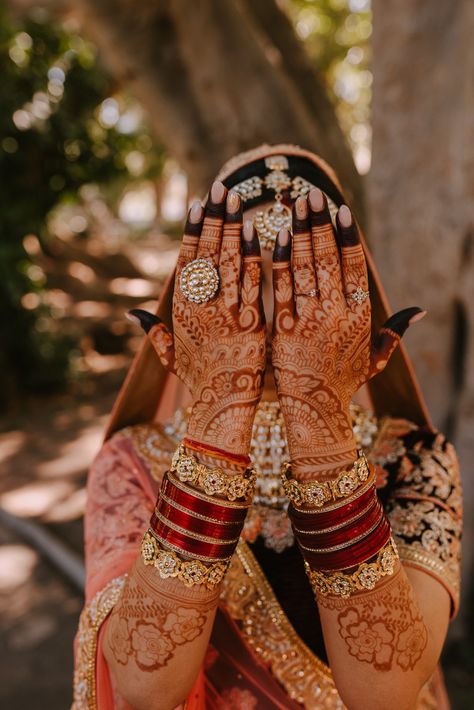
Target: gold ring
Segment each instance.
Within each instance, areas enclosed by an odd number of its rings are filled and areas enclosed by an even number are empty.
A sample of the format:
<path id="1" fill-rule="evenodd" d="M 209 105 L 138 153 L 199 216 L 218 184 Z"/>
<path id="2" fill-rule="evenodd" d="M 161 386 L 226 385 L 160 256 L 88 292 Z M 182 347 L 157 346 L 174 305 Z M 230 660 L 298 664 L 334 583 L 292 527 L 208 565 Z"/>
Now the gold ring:
<path id="1" fill-rule="evenodd" d="M 358 304 L 360 306 L 369 295 L 369 291 L 366 291 L 359 286 L 358 287 L 354 292 L 347 296 L 347 298 L 352 300 Z"/>
<path id="2" fill-rule="evenodd" d="M 188 264 L 182 269 L 179 282 L 180 288 L 186 298 L 192 302 L 201 303 L 209 301 L 216 294 L 219 284 L 219 277 L 217 269 L 211 262 L 204 258 L 199 257 Z"/>

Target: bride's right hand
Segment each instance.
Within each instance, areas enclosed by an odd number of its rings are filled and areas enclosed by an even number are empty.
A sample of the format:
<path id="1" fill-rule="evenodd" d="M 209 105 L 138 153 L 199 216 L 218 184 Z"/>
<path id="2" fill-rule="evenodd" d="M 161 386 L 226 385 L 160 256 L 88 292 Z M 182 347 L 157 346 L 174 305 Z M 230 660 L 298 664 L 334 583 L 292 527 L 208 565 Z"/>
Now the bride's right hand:
<path id="1" fill-rule="evenodd" d="M 262 392 L 265 362 L 264 314 L 261 297 L 261 258 L 259 241 L 251 222 L 247 222 L 242 231 L 242 210 L 239 195 L 231 191 L 226 195 L 226 187 L 220 182 L 214 182 L 205 210 L 196 201 L 189 211 L 177 264 L 173 301 L 173 335 L 158 317 L 140 309 L 131 309 L 130 316 L 138 321 L 147 333 L 163 365 L 178 376 L 189 388 L 193 403 L 187 431 L 189 437 L 237 454 L 248 454 L 254 415 Z M 218 269 L 219 286 L 215 295 L 203 304 L 188 300 L 180 286 L 180 276 L 184 267 L 201 257 L 211 262 Z"/>

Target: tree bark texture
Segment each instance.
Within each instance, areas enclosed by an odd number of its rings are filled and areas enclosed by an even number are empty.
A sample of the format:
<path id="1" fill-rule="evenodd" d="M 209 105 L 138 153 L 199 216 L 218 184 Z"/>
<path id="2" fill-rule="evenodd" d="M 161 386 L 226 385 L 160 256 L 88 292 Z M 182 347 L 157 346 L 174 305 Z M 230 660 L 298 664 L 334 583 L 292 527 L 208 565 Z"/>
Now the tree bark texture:
<path id="1" fill-rule="evenodd" d="M 274 0 L 194 0 L 151 0 L 146 3 L 135 3 L 130 0 L 81 0 L 85 29 L 95 41 L 114 76 L 128 85 L 147 110 L 157 134 L 170 154 L 174 156 L 189 176 L 191 192 L 204 192 L 224 161 L 234 154 L 264 142 L 283 142 L 296 143 L 316 151 L 333 165 L 357 206 L 358 217 L 363 221 L 363 184 L 356 171 L 350 150 L 340 128 L 323 82 L 295 34 L 290 20 Z"/>
<path id="2" fill-rule="evenodd" d="M 449 435 L 456 445 L 461 461 L 465 491 L 465 548 L 466 572 L 472 568 L 474 529 L 474 489 L 471 472 L 474 455 L 474 54 L 472 46 L 474 27 L 474 3 L 470 0 L 433 1 L 429 0 L 375 0 L 373 42 L 374 64 L 373 129 L 373 162 L 368 185 L 371 242 L 391 304 L 396 309 L 410 305 L 418 305 L 428 310 L 428 316 L 407 333 L 407 344 L 435 423 Z"/>

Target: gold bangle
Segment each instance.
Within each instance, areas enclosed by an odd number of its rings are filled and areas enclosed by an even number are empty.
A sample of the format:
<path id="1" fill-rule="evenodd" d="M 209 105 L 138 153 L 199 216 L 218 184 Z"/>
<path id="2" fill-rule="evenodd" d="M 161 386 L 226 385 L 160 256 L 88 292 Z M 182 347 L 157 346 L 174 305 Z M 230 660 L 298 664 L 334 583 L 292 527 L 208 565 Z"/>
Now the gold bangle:
<path id="1" fill-rule="evenodd" d="M 228 502 L 223 499 L 216 499 L 194 488 L 191 488 L 180 481 L 175 472 L 170 469 L 167 473 L 169 481 L 180 490 L 201 500 L 220 506 L 232 509 L 243 509 L 247 510 L 249 506 L 249 502 Z"/>
<path id="2" fill-rule="evenodd" d="M 295 508 L 299 514 L 310 515 L 316 515 L 322 513 L 331 512 L 354 502 L 368 491 L 372 486 L 376 491 L 375 480 L 375 473 L 370 475 L 368 479 L 352 496 L 338 501 L 330 505 L 327 505 L 323 507 L 313 508 Z"/>
<path id="3" fill-rule="evenodd" d="M 199 559 L 181 560 L 173 550 L 169 550 L 161 546 L 154 535 L 148 530 L 142 539 L 141 548 L 142 558 L 145 565 L 153 565 L 158 571 L 161 578 L 178 578 L 187 586 L 204 585 L 212 591 L 222 580 L 228 567 L 230 559 L 223 562 L 215 562 L 209 566 L 204 565 Z"/>
<path id="4" fill-rule="evenodd" d="M 234 539 L 226 540 L 228 539 L 222 540 L 218 539 L 195 532 L 182 527 L 172 522 L 160 513 L 156 507 L 155 510 L 155 515 L 157 519 L 173 530 L 190 538 L 203 542 L 218 545 L 227 545 L 238 542 L 240 538 L 240 535 Z"/>
<path id="5" fill-rule="evenodd" d="M 254 490 L 256 479 L 256 473 L 253 466 L 249 466 L 242 475 L 229 475 L 219 467 L 211 468 L 199 462 L 192 454 L 186 453 L 184 445 L 181 443 L 173 456 L 171 463 L 171 471 L 175 472 L 181 482 L 191 484 L 202 489 L 208 496 L 221 495 L 232 501 L 241 498 L 250 498 Z"/>
<path id="6" fill-rule="evenodd" d="M 361 450 L 358 458 L 354 463 L 351 469 L 341 472 L 334 481 L 317 482 L 319 481 L 299 482 L 291 477 L 291 463 L 285 462 L 282 467 L 282 483 L 288 498 L 295 507 L 305 504 L 321 508 L 328 502 L 347 498 L 353 495 L 356 490 L 370 478 L 371 470 L 363 451 Z"/>
<path id="7" fill-rule="evenodd" d="M 394 574 L 396 560 L 400 558 L 392 536 L 383 548 L 378 552 L 375 560 L 371 562 L 364 562 L 359 565 L 356 571 L 350 574 L 342 570 L 334 573 L 325 573 L 310 569 L 310 565 L 305 561 L 305 569 L 314 593 L 324 596 L 338 596 L 346 599 L 358 591 L 372 590 L 380 579 L 385 576 L 390 576 Z"/>
<path id="8" fill-rule="evenodd" d="M 171 550 L 181 557 L 188 560 L 192 560 L 196 559 L 207 563 L 220 562 L 226 562 L 230 557 L 227 555 L 221 558 L 217 558 L 201 555 L 194 553 L 188 552 L 168 541 L 150 527 L 148 533 L 152 535 L 159 544 L 166 550 Z"/>

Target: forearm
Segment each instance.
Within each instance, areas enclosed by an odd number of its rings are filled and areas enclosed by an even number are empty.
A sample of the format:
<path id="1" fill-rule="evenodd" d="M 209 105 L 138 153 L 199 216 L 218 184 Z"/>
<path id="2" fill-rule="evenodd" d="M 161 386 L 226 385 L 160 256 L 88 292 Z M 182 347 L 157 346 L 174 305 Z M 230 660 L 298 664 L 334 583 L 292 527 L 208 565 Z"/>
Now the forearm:
<path id="1" fill-rule="evenodd" d="M 393 576 L 387 577 L 380 581 L 373 590 L 361 592 L 346 599 L 317 595 L 317 602 L 330 666 L 339 692 L 345 705 L 352 710 L 364 710 L 369 707 L 387 710 L 412 710 L 416 705 L 416 700 L 422 687 L 434 671 L 441 649 L 439 636 L 431 634 L 429 623 L 403 566 L 399 562 Z"/>
<path id="2" fill-rule="evenodd" d="M 246 471 L 245 462 L 234 461 L 235 455 L 229 454 L 230 461 L 209 453 L 207 443 L 202 452 L 200 442 L 191 442 L 188 436 L 179 448 L 163 480 L 155 510 L 150 520 L 150 527 L 143 540 L 141 552 L 132 569 L 121 597 L 108 623 L 105 638 L 105 656 L 120 692 L 134 708 L 160 710 L 175 707 L 187 697 L 202 665 L 209 639 L 218 602 L 220 585 L 230 556 L 235 548 L 245 516 L 253 484 L 252 474 Z"/>
<path id="3" fill-rule="evenodd" d="M 137 710 L 171 710 L 186 698 L 195 681 L 203 661 L 211 632 L 218 601 L 219 589 L 210 591 L 203 587 L 186 588 L 180 580 L 171 578 L 162 579 L 154 567 L 145 566 L 139 555 L 131 571 L 120 599 L 113 611 L 107 625 L 104 640 L 104 654 L 119 691 L 130 705 Z"/>
<path id="4" fill-rule="evenodd" d="M 350 708 L 377 707 L 403 709 L 413 708 L 419 691 L 434 670 L 442 644 L 442 637 L 430 633 L 432 617 L 429 609 L 425 611 L 404 569 L 394 555 L 390 535 L 390 526 L 376 494 L 374 472 L 370 467 L 361 473 L 359 481 L 336 470 L 325 470 L 320 466 L 316 474 L 306 473 L 298 478 L 301 469 L 291 477 L 304 483 L 297 486 L 304 499 L 294 499 L 289 511 L 297 539 L 304 557 L 319 609 L 325 643 L 338 690 L 345 704 Z M 310 460 L 317 464 L 327 459 L 327 450 L 315 448 Z M 335 490 L 333 499 L 329 496 L 318 501 L 315 495 L 321 483 L 323 492 Z M 346 498 L 335 486 L 342 476 L 348 491 Z M 354 457 L 345 468 L 354 475 Z"/>

